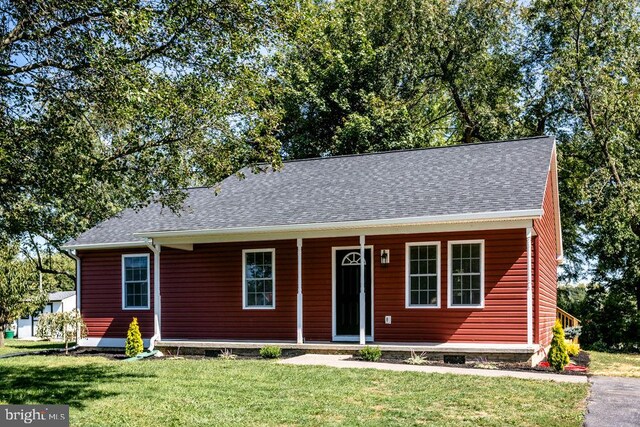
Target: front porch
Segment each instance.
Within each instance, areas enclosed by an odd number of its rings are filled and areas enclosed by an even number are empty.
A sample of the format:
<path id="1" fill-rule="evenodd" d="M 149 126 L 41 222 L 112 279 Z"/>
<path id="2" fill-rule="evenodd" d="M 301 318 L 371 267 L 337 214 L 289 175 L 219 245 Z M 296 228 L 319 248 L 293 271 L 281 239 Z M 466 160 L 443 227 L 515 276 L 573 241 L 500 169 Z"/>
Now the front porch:
<path id="1" fill-rule="evenodd" d="M 481 360 L 496 362 L 516 362 L 534 365 L 544 358 L 544 353 L 538 345 L 493 343 L 406 343 L 372 342 L 366 345 L 379 347 L 383 353 L 401 358 L 407 358 L 412 352 L 423 354 L 425 358 L 434 361 L 444 361 L 445 356 L 463 356 L 466 362 Z M 312 353 L 323 354 L 355 354 L 365 346 L 358 343 L 345 343 L 316 341 L 300 343 L 294 341 L 254 340 L 179 340 L 163 340 L 156 343 L 155 348 L 168 354 L 216 356 L 223 350 L 230 350 L 237 354 L 256 354 L 260 348 L 267 346 L 279 346 L 285 353 L 300 354 Z"/>

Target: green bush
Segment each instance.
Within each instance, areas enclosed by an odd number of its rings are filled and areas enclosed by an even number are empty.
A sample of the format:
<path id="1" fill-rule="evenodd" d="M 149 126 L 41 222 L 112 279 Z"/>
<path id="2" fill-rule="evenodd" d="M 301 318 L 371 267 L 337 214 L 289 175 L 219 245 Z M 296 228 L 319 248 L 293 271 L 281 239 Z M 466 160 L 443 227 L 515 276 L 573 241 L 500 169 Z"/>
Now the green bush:
<path id="1" fill-rule="evenodd" d="M 379 347 L 374 347 L 366 346 L 360 350 L 359 353 L 360 356 L 363 360 L 375 362 L 379 360 L 382 356 L 382 352 Z"/>
<path id="2" fill-rule="evenodd" d="M 129 326 L 125 347 L 125 354 L 129 357 L 133 357 L 143 352 L 144 351 L 143 342 L 139 327 L 138 322 L 135 316 Z"/>
<path id="3" fill-rule="evenodd" d="M 573 357 L 577 356 L 580 352 L 580 345 L 577 343 L 569 342 L 564 343 L 566 344 L 567 352 L 569 356 Z"/>
<path id="4" fill-rule="evenodd" d="M 568 357 L 564 336 L 564 331 L 559 320 L 557 320 L 552 330 L 553 336 L 551 343 L 551 347 L 548 356 L 548 361 L 551 367 L 557 371 L 563 371 L 565 366 L 569 363 L 569 355 Z"/>
<path id="5" fill-rule="evenodd" d="M 266 346 L 262 348 L 261 348 L 259 353 L 262 358 L 269 359 L 276 359 L 281 357 L 282 352 L 280 347 L 276 346 Z"/>
<path id="6" fill-rule="evenodd" d="M 580 336 L 581 334 L 582 327 L 580 326 L 577 326 L 573 327 L 568 327 L 564 329 L 565 335 L 565 339 L 570 340 Z"/>

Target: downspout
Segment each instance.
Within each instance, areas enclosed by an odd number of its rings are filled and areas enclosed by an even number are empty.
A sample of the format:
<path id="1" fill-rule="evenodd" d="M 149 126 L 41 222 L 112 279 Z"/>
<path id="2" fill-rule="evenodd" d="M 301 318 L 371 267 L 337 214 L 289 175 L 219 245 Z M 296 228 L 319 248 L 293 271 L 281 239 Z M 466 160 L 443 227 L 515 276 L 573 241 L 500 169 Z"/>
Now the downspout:
<path id="1" fill-rule="evenodd" d="M 74 249 L 68 252 L 71 257 L 75 260 L 76 264 L 76 310 L 81 314 L 81 259 L 77 255 L 77 253 Z M 80 342 L 80 328 L 76 332 L 76 347 Z"/>
<path id="2" fill-rule="evenodd" d="M 532 275 L 533 271 L 532 264 L 532 227 L 526 227 L 526 232 L 527 265 L 527 344 L 532 346 L 533 342 L 533 279 Z"/>
<path id="3" fill-rule="evenodd" d="M 161 340 L 161 314 L 160 279 L 160 258 L 161 248 L 160 244 L 154 244 L 152 239 L 148 239 L 146 243 L 149 248 L 154 254 L 154 334 L 150 340 L 148 350 L 150 351 L 154 350 L 156 342 Z"/>

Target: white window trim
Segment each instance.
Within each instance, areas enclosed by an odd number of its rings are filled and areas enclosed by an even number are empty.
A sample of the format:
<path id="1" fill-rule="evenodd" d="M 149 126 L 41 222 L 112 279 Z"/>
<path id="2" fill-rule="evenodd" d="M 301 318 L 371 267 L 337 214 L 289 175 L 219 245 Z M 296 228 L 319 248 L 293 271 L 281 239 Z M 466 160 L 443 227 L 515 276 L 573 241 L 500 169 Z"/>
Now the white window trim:
<path id="1" fill-rule="evenodd" d="M 483 309 L 485 300 L 485 239 L 478 239 L 476 240 L 470 240 L 448 241 L 448 285 L 447 289 L 448 297 L 448 308 L 457 309 Z M 480 304 L 459 304 L 453 305 L 452 301 L 453 297 L 452 287 L 453 285 L 452 257 L 452 246 L 458 244 L 480 244 Z"/>
<path id="2" fill-rule="evenodd" d="M 276 310 L 276 252 L 275 248 L 262 248 L 260 249 L 246 249 L 242 250 L 242 290 L 243 310 Z M 247 303 L 246 269 L 246 253 L 261 253 L 264 252 L 270 252 L 272 255 L 272 306 L 248 306 Z"/>
<path id="3" fill-rule="evenodd" d="M 123 254 L 121 263 L 122 265 L 122 287 L 121 291 L 122 295 L 122 310 L 150 310 L 150 301 L 151 297 L 150 290 L 150 255 L 147 253 L 142 253 L 140 254 Z M 146 258 L 147 264 L 147 306 L 126 307 L 126 289 L 125 258 L 137 258 L 142 257 Z"/>
<path id="4" fill-rule="evenodd" d="M 405 302 L 405 308 L 410 309 L 437 309 L 441 308 L 441 241 L 430 241 L 428 242 L 407 242 L 405 245 Z M 411 304 L 411 284 L 410 278 L 411 274 L 410 263 L 410 248 L 417 246 L 436 246 L 436 272 L 437 294 L 437 300 L 436 304 Z"/>

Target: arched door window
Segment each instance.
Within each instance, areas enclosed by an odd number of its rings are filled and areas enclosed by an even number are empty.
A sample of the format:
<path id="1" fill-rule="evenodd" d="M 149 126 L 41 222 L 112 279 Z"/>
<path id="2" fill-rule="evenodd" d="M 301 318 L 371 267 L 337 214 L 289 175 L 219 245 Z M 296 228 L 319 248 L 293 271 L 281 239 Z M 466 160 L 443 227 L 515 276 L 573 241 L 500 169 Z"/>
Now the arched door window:
<path id="1" fill-rule="evenodd" d="M 359 252 L 353 252 L 346 254 L 343 258 L 341 264 L 343 266 L 357 266 L 361 265 L 361 256 Z M 365 260 L 365 264 L 366 266 L 366 262 Z"/>

